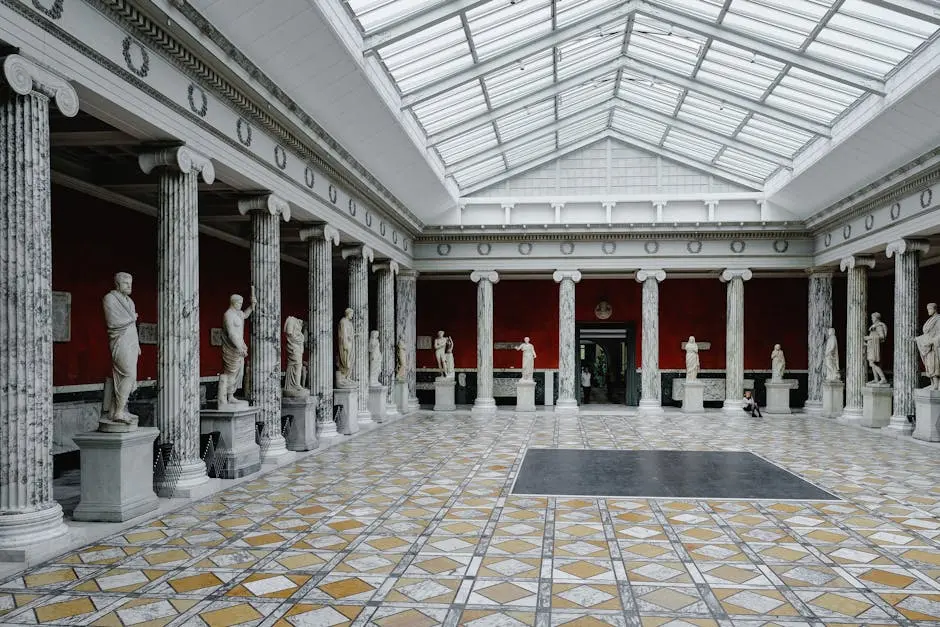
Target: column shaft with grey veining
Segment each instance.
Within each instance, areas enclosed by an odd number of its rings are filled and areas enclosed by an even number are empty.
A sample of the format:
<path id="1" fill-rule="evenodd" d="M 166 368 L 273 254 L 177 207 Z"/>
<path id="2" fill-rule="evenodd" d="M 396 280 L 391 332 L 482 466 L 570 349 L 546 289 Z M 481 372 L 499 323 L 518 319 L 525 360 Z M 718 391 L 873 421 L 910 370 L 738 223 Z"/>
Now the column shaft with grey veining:
<path id="1" fill-rule="evenodd" d="M 637 272 L 635 277 L 637 281 L 642 283 L 642 380 L 641 399 L 639 403 L 639 408 L 646 413 L 655 412 L 662 412 L 661 395 L 661 383 L 659 367 L 659 282 L 665 279 L 666 273 L 662 270 L 641 270 Z"/>
<path id="2" fill-rule="evenodd" d="M 832 327 L 832 272 L 812 270 L 809 277 L 808 289 L 808 387 L 805 408 L 807 412 L 818 413 L 822 412 L 822 384 L 824 380 L 824 369 L 825 347 L 828 329 Z"/>
<path id="3" fill-rule="evenodd" d="M 33 66 L 23 59 L 25 76 L 10 75 L 20 57 L 13 55 L 5 60 L 4 73 L 9 86 L 0 97 L 0 203 L 0 329 L 0 381 L 4 390 L 0 397 L 0 549 L 12 549 L 57 538 L 68 531 L 62 521 L 62 510 L 53 497 L 53 468 L 51 451 L 53 431 L 52 364 L 52 281 L 49 126 L 49 101 L 57 93 L 34 84 Z M 59 78 L 64 97 L 72 97 L 75 110 L 59 101 L 59 109 L 66 115 L 75 115 L 78 99 L 70 86 Z"/>
<path id="4" fill-rule="evenodd" d="M 474 270 L 471 274 L 471 280 L 477 283 L 477 308 L 478 314 L 477 337 L 477 396 L 474 403 L 473 411 L 479 413 L 493 413 L 496 409 L 495 400 L 493 396 L 493 313 L 494 307 L 493 286 L 499 279 L 498 274 L 493 271 L 482 272 Z"/>
<path id="5" fill-rule="evenodd" d="M 576 329 L 575 321 L 576 285 L 581 279 L 581 272 L 576 271 L 556 271 L 553 275 L 553 280 L 559 284 L 559 393 L 555 411 L 570 412 L 577 412 L 576 385 L 578 375 L 577 364 Z M 549 404 L 551 399 L 545 399 L 545 405 Z"/>
<path id="6" fill-rule="evenodd" d="M 751 279 L 752 274 L 749 269 L 725 269 L 721 276 L 721 280 L 727 283 L 726 324 L 726 366 L 725 381 L 726 387 L 725 400 L 723 406 L 724 411 L 735 414 L 740 413 L 744 389 L 743 381 L 744 375 L 744 282 Z"/>
<path id="7" fill-rule="evenodd" d="M 358 421 L 359 425 L 374 423 L 369 410 L 368 335 L 369 309 L 368 264 L 373 258 L 372 250 L 364 245 L 345 249 L 343 253 L 348 265 L 349 293 L 349 308 L 353 309 L 354 348 L 354 376 L 358 384 Z"/>
<path id="8" fill-rule="evenodd" d="M 239 212 L 249 214 L 251 222 L 250 261 L 251 284 L 257 300 L 250 321 L 249 357 L 251 370 L 251 399 L 254 406 L 259 408 L 258 421 L 264 424 L 261 446 L 262 461 L 271 460 L 287 453 L 286 442 L 281 430 L 282 401 L 281 374 L 281 277 L 280 254 L 280 221 L 290 217 L 288 202 L 271 195 L 239 200 Z"/>
<path id="9" fill-rule="evenodd" d="M 411 270 L 400 270 L 396 280 L 396 300 L 397 340 L 404 343 L 407 361 L 406 374 L 408 390 L 408 403 L 409 409 L 417 410 L 418 402 L 416 395 L 416 284 L 418 272 Z"/>
<path id="10" fill-rule="evenodd" d="M 333 336 L 333 284 L 332 245 L 339 245 L 339 232 L 331 226 L 325 225 L 301 230 L 300 237 L 308 242 L 308 384 L 312 395 L 318 399 L 321 409 L 318 415 L 318 437 L 339 437 L 332 414 L 334 377 L 333 356 L 334 351 Z"/>
<path id="11" fill-rule="evenodd" d="M 377 327 L 382 354 L 382 370 L 379 381 L 386 386 L 386 415 L 391 416 L 397 415 L 398 411 L 392 399 L 392 393 L 394 386 L 394 368 L 396 335 L 395 330 L 395 276 L 398 271 L 398 264 L 392 261 L 375 264 L 374 269 L 377 276 Z"/>
<path id="12" fill-rule="evenodd" d="M 842 419 L 853 421 L 862 419 L 863 388 L 866 382 L 866 372 L 867 362 L 864 338 L 867 333 L 868 324 L 867 315 L 867 294 L 868 272 L 874 265 L 874 260 L 870 257 L 855 256 L 843 259 L 840 264 L 841 271 L 847 271 L 847 309 L 845 382 L 846 398 Z"/>
<path id="13" fill-rule="evenodd" d="M 889 244 L 886 251 L 888 257 L 894 257 L 895 267 L 893 367 L 893 414 L 886 429 L 910 434 L 914 428 L 907 418 L 915 414 L 914 391 L 918 386 L 921 365 L 914 337 L 920 333 L 918 326 L 919 288 L 919 265 L 921 256 L 929 249 L 928 241 L 903 239 Z"/>

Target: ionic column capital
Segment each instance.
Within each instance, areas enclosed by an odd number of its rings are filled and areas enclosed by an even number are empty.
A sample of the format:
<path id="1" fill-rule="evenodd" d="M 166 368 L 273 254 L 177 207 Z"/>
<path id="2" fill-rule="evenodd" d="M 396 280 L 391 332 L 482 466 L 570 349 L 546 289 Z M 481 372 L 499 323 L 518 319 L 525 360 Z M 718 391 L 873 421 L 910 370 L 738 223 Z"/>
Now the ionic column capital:
<path id="1" fill-rule="evenodd" d="M 666 272 L 661 269 L 641 269 L 636 272 L 634 277 L 637 282 L 643 283 L 649 279 L 654 279 L 658 282 L 662 282 L 666 277 Z"/>
<path id="2" fill-rule="evenodd" d="M 831 278 L 834 276 L 835 272 L 834 268 L 828 267 L 817 267 L 813 268 L 808 268 L 804 270 L 807 275 L 811 278 Z"/>
<path id="3" fill-rule="evenodd" d="M 148 174 L 158 167 L 165 167 L 174 168 L 183 173 L 194 173 L 201 174 L 204 181 L 209 184 L 213 183 L 215 179 L 214 166 L 209 158 L 184 145 L 164 148 L 156 151 L 141 153 L 138 158 L 139 165 L 144 173 Z"/>
<path id="4" fill-rule="evenodd" d="M 481 281 L 488 281 L 494 284 L 499 282 L 499 274 L 495 271 L 472 271 L 469 278 L 475 283 L 479 283 Z"/>
<path id="5" fill-rule="evenodd" d="M 76 91 L 69 81 L 55 73 L 18 54 L 12 54 L 5 57 L 3 61 L 3 71 L 6 82 L 14 92 L 20 95 L 26 95 L 32 92 L 36 92 L 45 96 L 54 101 L 61 113 L 67 117 L 74 117 L 79 109 L 79 103 Z"/>
<path id="6" fill-rule="evenodd" d="M 552 275 L 554 282 L 559 283 L 566 279 L 571 279 L 575 283 L 581 282 L 582 274 L 579 270 L 556 270 Z"/>
<path id="7" fill-rule="evenodd" d="M 393 276 L 398 274 L 400 272 L 398 263 L 392 260 L 389 260 L 381 262 L 375 263 L 373 266 L 373 271 L 378 273 L 379 272 L 390 272 Z"/>
<path id="8" fill-rule="evenodd" d="M 852 269 L 866 267 L 870 269 L 875 267 L 875 261 L 874 257 L 863 255 L 854 255 L 840 259 L 840 270 L 844 272 Z"/>
<path id="9" fill-rule="evenodd" d="M 342 258 L 345 259 L 352 257 L 361 257 L 369 262 L 374 262 L 374 252 L 372 248 L 366 245 L 356 245 L 354 246 L 348 246 L 343 248 L 341 252 Z"/>
<path id="10" fill-rule="evenodd" d="M 239 214 L 245 215 L 253 211 L 262 212 L 266 212 L 273 216 L 279 215 L 283 217 L 285 222 L 289 222 L 291 212 L 290 205 L 287 201 L 272 193 L 265 194 L 239 199 L 237 203 Z"/>
<path id="11" fill-rule="evenodd" d="M 337 247 L 340 243 L 340 232 L 334 227 L 324 224 L 299 230 L 299 236 L 302 241 L 318 238 L 323 238 Z"/>
<path id="12" fill-rule="evenodd" d="M 890 242 L 886 248 L 886 256 L 890 258 L 897 254 L 901 255 L 913 253 L 927 253 L 930 247 L 928 240 L 918 239 L 911 239 L 903 238 L 898 240 Z"/>
<path id="13" fill-rule="evenodd" d="M 720 276 L 721 282 L 729 282 L 735 278 L 740 278 L 744 281 L 747 281 L 751 279 L 753 275 L 751 270 L 747 268 L 728 268 L 723 270 Z"/>

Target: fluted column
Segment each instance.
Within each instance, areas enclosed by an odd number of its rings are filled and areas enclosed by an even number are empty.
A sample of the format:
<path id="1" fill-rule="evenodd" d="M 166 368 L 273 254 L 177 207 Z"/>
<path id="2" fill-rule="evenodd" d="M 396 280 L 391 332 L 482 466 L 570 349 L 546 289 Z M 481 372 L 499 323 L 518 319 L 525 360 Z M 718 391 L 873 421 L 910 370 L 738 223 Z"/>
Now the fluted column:
<path id="1" fill-rule="evenodd" d="M 666 273 L 660 269 L 646 269 L 637 271 L 635 279 L 642 284 L 642 380 L 641 399 L 639 403 L 640 410 L 646 413 L 662 413 L 661 396 L 661 385 L 659 365 L 659 283 L 666 278 Z"/>
<path id="2" fill-rule="evenodd" d="M 737 415 L 741 413 L 743 393 L 744 363 L 744 282 L 751 279 L 752 273 L 749 269 L 729 268 L 722 272 L 720 279 L 727 284 L 726 323 L 726 391 L 723 411 Z"/>
<path id="3" fill-rule="evenodd" d="M 850 256 L 840 260 L 840 269 L 847 273 L 847 310 L 845 383 L 846 397 L 845 405 L 840 421 L 861 421 L 863 404 L 862 390 L 866 382 L 866 369 L 867 363 L 864 339 L 868 329 L 867 310 L 867 286 L 869 269 L 874 267 L 875 261 L 871 256 Z"/>
<path id="4" fill-rule="evenodd" d="M 576 395 L 576 383 L 578 375 L 575 324 L 576 285 L 582 278 L 580 271 L 559 271 L 554 272 L 553 277 L 554 281 L 559 284 L 559 394 L 555 412 L 575 413 L 579 411 Z M 549 404 L 550 399 L 545 399 L 545 404 Z"/>
<path id="5" fill-rule="evenodd" d="M 374 264 L 373 269 L 377 275 L 377 327 L 382 354 L 382 370 L 379 381 L 386 386 L 386 416 L 392 417 L 398 415 L 398 410 L 392 399 L 396 335 L 395 330 L 395 277 L 399 270 L 398 264 L 392 260 Z"/>
<path id="6" fill-rule="evenodd" d="M 477 338 L 477 395 L 472 409 L 474 413 L 488 414 L 497 411 L 493 394 L 493 285 L 499 281 L 498 273 L 494 271 L 473 271 L 470 276 L 471 280 L 477 284 L 477 305 L 478 315 Z"/>
<path id="7" fill-rule="evenodd" d="M 250 321 L 250 338 L 249 353 L 251 372 L 251 401 L 260 410 L 258 420 L 264 423 L 261 452 L 263 462 L 271 461 L 287 453 L 286 442 L 281 430 L 281 277 L 280 254 L 280 220 L 290 221 L 290 204 L 272 193 L 239 200 L 238 207 L 242 215 L 249 214 L 251 219 L 250 264 L 251 285 L 257 299 Z"/>
<path id="8" fill-rule="evenodd" d="M 832 325 L 832 283 L 833 271 L 813 269 L 809 271 L 808 298 L 808 387 L 805 408 L 806 413 L 820 414 L 822 410 L 822 384 L 824 380 L 824 368 L 825 346 L 828 330 Z"/>
<path id="9" fill-rule="evenodd" d="M 343 248 L 342 255 L 348 265 L 349 290 L 348 307 L 353 309 L 354 345 L 354 376 L 358 384 L 358 421 L 360 425 L 373 423 L 368 407 L 369 384 L 368 379 L 368 337 L 369 307 L 368 274 L 368 264 L 374 260 L 373 250 L 369 246 L 362 245 Z"/>
<path id="10" fill-rule="evenodd" d="M 332 246 L 340 244 L 340 232 L 328 224 L 300 230 L 300 238 L 308 243 L 308 384 L 312 395 L 320 400 L 322 410 L 318 414 L 317 433 L 320 438 L 339 437 L 332 414 L 334 374 L 333 361 L 333 295 Z"/>
<path id="11" fill-rule="evenodd" d="M 207 481 L 206 470 L 199 451 L 200 433 L 199 274 L 198 185 L 199 175 L 208 183 L 214 182 L 214 167 L 209 159 L 183 146 L 140 155 L 139 162 L 145 174 L 159 168 L 158 221 L 157 340 L 158 344 L 156 425 L 160 430 L 160 442 L 173 445 L 173 455 L 179 458 L 182 469 L 174 494 L 183 495 Z"/>
<path id="12" fill-rule="evenodd" d="M 919 380 L 920 363 L 914 337 L 919 334 L 918 324 L 919 290 L 919 265 L 921 256 L 930 249 L 927 240 L 902 239 L 888 244 L 886 254 L 888 258 L 894 258 L 895 264 L 893 368 L 893 414 L 886 429 L 907 434 L 913 433 L 913 427 L 907 417 L 915 414 L 914 391 L 918 386 Z"/>
<path id="13" fill-rule="evenodd" d="M 77 93 L 68 82 L 16 54 L 4 58 L 3 69 L 7 86 L 0 108 L 0 197 L 3 206 L 0 215 L 0 383 L 3 389 L 0 399 L 0 548 L 25 559 L 25 547 L 50 541 L 68 532 L 62 521 L 62 510 L 53 497 L 52 437 L 53 433 L 52 362 L 52 278 L 49 131 L 49 100 L 54 99 L 61 113 L 72 118 L 78 111 Z"/>
<path id="14" fill-rule="evenodd" d="M 407 361 L 406 369 L 408 393 L 408 408 L 411 412 L 420 408 L 416 394 L 416 284 L 418 272 L 413 270 L 400 270 L 396 279 L 396 326 L 397 340 L 404 343 Z"/>

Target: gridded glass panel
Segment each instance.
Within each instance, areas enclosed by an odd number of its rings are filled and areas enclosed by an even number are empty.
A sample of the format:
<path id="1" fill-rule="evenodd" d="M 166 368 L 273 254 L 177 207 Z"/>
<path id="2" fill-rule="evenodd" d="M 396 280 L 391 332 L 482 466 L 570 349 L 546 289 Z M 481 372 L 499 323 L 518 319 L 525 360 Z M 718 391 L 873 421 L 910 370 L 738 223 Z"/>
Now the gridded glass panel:
<path id="1" fill-rule="evenodd" d="M 466 84 L 457 90 L 453 90 L 418 105 L 413 108 L 415 116 L 428 134 L 433 134 L 472 117 L 487 112 L 486 104 L 479 81 Z"/>
<path id="2" fill-rule="evenodd" d="M 613 90 L 617 72 L 611 72 L 609 76 L 599 78 L 582 85 L 567 90 L 558 96 L 558 116 L 567 117 L 573 113 L 610 100 L 613 94 Z"/>
<path id="3" fill-rule="evenodd" d="M 503 2 L 490 2 L 466 13 L 468 24 L 478 56 L 481 61 L 524 44 L 542 38 L 552 31 L 551 16 L 551 0 L 526 0 L 522 2 L 511 3 Z"/>
<path id="4" fill-rule="evenodd" d="M 565 80 L 571 77 L 589 70 L 619 57 L 621 52 L 623 35 L 623 28 L 618 29 L 604 29 L 600 31 L 593 31 L 581 37 L 558 46 L 556 56 L 558 80 Z"/>
<path id="5" fill-rule="evenodd" d="M 751 36 L 795 50 L 800 48 L 829 8 L 831 1 L 799 0 L 734 0 L 728 13 L 723 20 L 723 25 Z"/>
<path id="6" fill-rule="evenodd" d="M 779 84 L 766 99 L 767 103 L 792 112 L 807 118 L 829 124 L 862 95 L 862 91 L 823 77 L 792 67 Z"/>
<path id="7" fill-rule="evenodd" d="M 404 94 L 416 90 L 442 77 L 474 65 L 469 46 L 458 21 L 448 20 L 404 41 L 380 50 L 380 57 L 391 75 Z"/>
<path id="8" fill-rule="evenodd" d="M 699 161 L 706 163 L 710 163 L 722 148 L 722 144 L 698 136 L 676 128 L 671 128 L 662 144 L 664 148 L 668 149 L 680 154 L 689 156 Z"/>
<path id="9" fill-rule="evenodd" d="M 607 127 L 607 123 L 610 116 L 609 111 L 602 111 L 586 119 L 563 125 L 558 132 L 558 145 L 562 146 L 570 144 L 580 140 L 590 135 L 601 132 Z"/>
<path id="10" fill-rule="evenodd" d="M 736 137 L 740 140 L 749 144 L 769 150 L 777 154 L 791 158 L 813 138 L 812 134 L 783 124 L 760 115 L 754 115 L 742 128 Z"/>
<path id="11" fill-rule="evenodd" d="M 555 137 L 553 133 L 548 134 L 537 138 L 520 146 L 505 151 L 505 156 L 510 168 L 517 167 L 554 151 L 555 149 Z"/>
<path id="12" fill-rule="evenodd" d="M 356 17 L 362 30 L 369 32 L 379 29 L 391 23 L 416 14 L 422 11 L 446 4 L 450 0 L 347 0 L 347 3 Z"/>
<path id="13" fill-rule="evenodd" d="M 773 173 L 778 168 L 777 164 L 765 160 L 732 148 L 727 148 L 722 153 L 715 161 L 715 165 L 719 167 L 758 181 L 763 181 Z"/>
<path id="14" fill-rule="evenodd" d="M 556 0 L 556 22 L 558 28 L 563 28 L 582 19 L 598 13 L 605 10 L 613 8 L 621 4 L 623 0 Z"/>
<path id="15" fill-rule="evenodd" d="M 448 165 L 458 162 L 497 145 L 497 140 L 493 126 L 488 124 L 477 128 L 453 139 L 443 142 L 436 147 L 443 161 Z"/>
<path id="16" fill-rule="evenodd" d="M 456 171 L 453 176 L 459 186 L 465 187 L 487 179 L 505 171 L 505 162 L 502 155 L 498 155 L 478 164 L 462 169 Z"/>
<path id="17" fill-rule="evenodd" d="M 759 99 L 773 83 L 785 66 L 780 63 L 742 48 L 715 41 L 710 48 L 696 77 L 701 81 L 753 99 Z"/>
<path id="18" fill-rule="evenodd" d="M 694 16 L 704 18 L 710 21 L 716 21 L 721 11 L 725 0 L 670 0 L 668 4 L 671 7 Z"/>
<path id="19" fill-rule="evenodd" d="M 552 51 L 548 50 L 521 60 L 503 69 L 488 75 L 483 80 L 492 106 L 497 107 L 522 97 L 553 84 L 552 59 Z"/>
<path id="20" fill-rule="evenodd" d="M 554 122 L 554 104 L 551 99 L 537 104 L 529 106 L 519 111 L 514 112 L 500 118 L 495 122 L 500 137 L 503 142 L 508 141 Z"/>
<path id="21" fill-rule="evenodd" d="M 628 56 L 675 72 L 690 77 L 701 50 L 705 46 L 706 38 L 674 28 L 668 24 L 637 14 L 628 48 Z"/>
<path id="22" fill-rule="evenodd" d="M 657 80 L 650 80 L 624 70 L 618 94 L 627 100 L 671 116 L 683 93 L 682 89 L 674 85 Z"/>
<path id="23" fill-rule="evenodd" d="M 747 116 L 748 111 L 689 91 L 684 100 L 677 117 L 707 129 L 730 137 Z"/>
<path id="24" fill-rule="evenodd" d="M 630 136 L 658 145 L 665 134 L 667 129 L 666 125 L 642 116 L 642 114 L 631 111 L 628 111 L 618 107 L 614 111 L 612 119 L 612 128 Z"/>

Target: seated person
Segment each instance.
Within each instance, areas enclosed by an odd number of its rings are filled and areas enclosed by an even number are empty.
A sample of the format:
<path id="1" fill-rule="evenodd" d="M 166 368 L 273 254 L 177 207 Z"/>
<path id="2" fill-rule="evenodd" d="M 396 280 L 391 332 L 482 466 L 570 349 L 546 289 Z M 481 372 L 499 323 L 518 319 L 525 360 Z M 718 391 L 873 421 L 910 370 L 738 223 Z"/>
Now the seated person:
<path id="1" fill-rule="evenodd" d="M 744 411 L 748 413 L 752 417 L 762 417 L 759 406 L 753 397 L 751 391 L 747 390 L 744 394 Z"/>

